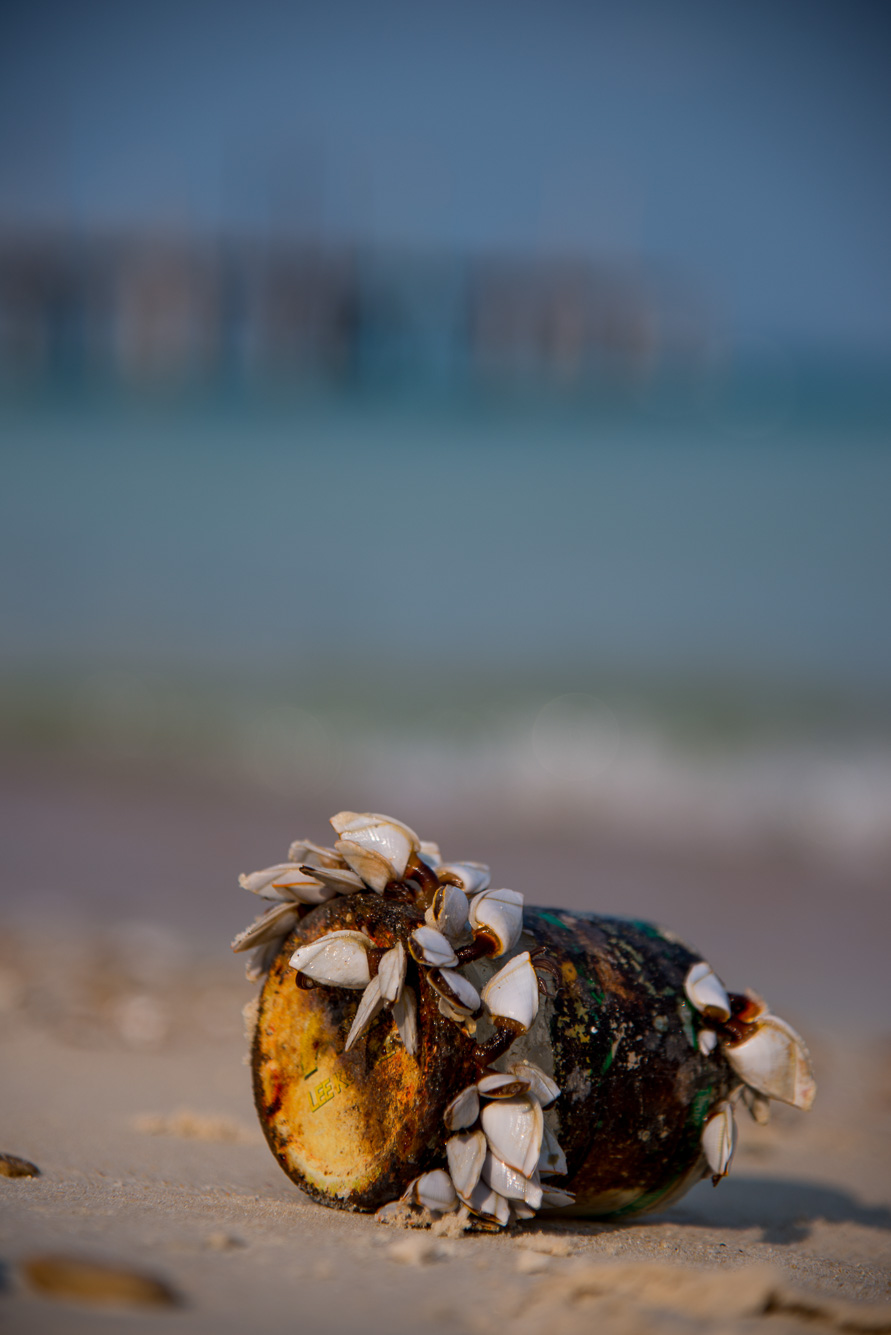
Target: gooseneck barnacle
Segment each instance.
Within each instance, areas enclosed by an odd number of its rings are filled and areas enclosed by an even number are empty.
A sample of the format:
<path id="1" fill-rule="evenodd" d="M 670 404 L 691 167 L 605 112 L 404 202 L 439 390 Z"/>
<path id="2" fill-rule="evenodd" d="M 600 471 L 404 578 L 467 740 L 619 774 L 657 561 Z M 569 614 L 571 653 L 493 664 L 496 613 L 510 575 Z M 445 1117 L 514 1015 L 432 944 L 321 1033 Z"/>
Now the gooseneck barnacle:
<path id="1" fill-rule="evenodd" d="M 737 1140 L 733 1104 L 739 1097 L 757 1122 L 767 1121 L 769 1099 L 784 1102 L 804 1111 L 810 1110 L 817 1092 L 809 1054 L 801 1036 L 784 1021 L 770 1013 L 764 1000 L 753 993 L 729 994 L 711 967 L 704 960 L 690 968 L 685 981 L 686 996 L 700 1016 L 699 1049 L 707 1056 L 719 1049 L 740 1080 L 730 1100 L 722 1100 L 711 1110 L 702 1132 L 703 1150 L 715 1182 L 728 1173 Z"/>
<path id="2" fill-rule="evenodd" d="M 305 913 L 339 896 L 378 895 L 405 906 L 397 940 L 383 949 L 363 930 L 331 930 L 292 951 L 289 962 L 298 986 L 352 989 L 360 993 L 343 1051 L 360 1044 L 382 1012 L 389 1012 L 397 1040 L 412 1057 L 419 1047 L 419 988 L 435 999 L 436 1008 L 470 1043 L 475 1080 L 456 1090 L 443 1115 L 442 1163 L 407 1182 L 401 1200 L 439 1214 L 456 1211 L 481 1227 L 501 1227 L 533 1216 L 539 1209 L 572 1206 L 574 1194 L 551 1180 L 567 1175 L 567 1160 L 544 1114 L 562 1094 L 553 1078 L 528 1058 L 510 1061 L 510 1048 L 534 1026 L 541 1001 L 562 986 L 560 970 L 541 948 L 523 949 L 524 899 L 518 891 L 491 887 L 488 867 L 476 862 L 443 862 L 437 845 L 420 839 L 409 826 L 385 815 L 344 811 L 330 819 L 338 838 L 332 848 L 297 839 L 291 846 L 287 861 L 241 877 L 240 885 L 271 903 L 269 908 L 231 943 L 236 951 L 252 951 L 247 977 L 262 978 Z M 704 1060 L 727 1063 L 733 1088 L 720 1088 L 702 1123 L 700 1154 L 716 1182 L 729 1171 L 736 1140 L 734 1105 L 740 1100 L 757 1120 L 764 1120 L 769 1098 L 808 1108 L 816 1092 L 808 1055 L 802 1039 L 753 994 L 729 994 L 706 961 L 690 966 L 683 988 L 695 1019 L 694 1042 Z M 487 962 L 505 959 L 496 970 Z"/>

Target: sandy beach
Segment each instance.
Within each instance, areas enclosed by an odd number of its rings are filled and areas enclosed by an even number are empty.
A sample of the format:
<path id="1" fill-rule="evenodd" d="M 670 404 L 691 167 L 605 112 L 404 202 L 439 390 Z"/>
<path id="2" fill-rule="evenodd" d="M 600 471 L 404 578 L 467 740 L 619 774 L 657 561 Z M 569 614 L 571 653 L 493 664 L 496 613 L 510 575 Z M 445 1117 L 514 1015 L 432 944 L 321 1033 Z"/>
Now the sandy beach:
<path id="1" fill-rule="evenodd" d="M 509 1320 L 518 1331 L 628 1331 L 891 1330 L 891 1172 L 887 1144 L 891 1098 L 891 1049 L 883 958 L 889 911 L 880 876 L 762 857 L 730 866 L 647 850 L 453 821 L 438 831 L 445 846 L 487 859 L 531 900 L 654 916 L 695 939 L 730 981 L 757 986 L 805 1032 L 814 1054 L 820 1093 L 811 1115 L 778 1107 L 768 1127 L 745 1121 L 732 1175 L 715 1189 L 705 1182 L 667 1213 L 627 1223 L 542 1218 L 506 1235 L 451 1237 L 383 1225 L 370 1217 L 327 1210 L 308 1202 L 278 1169 L 262 1138 L 253 1112 L 240 1009 L 254 995 L 226 941 L 253 908 L 235 885 L 236 873 L 277 855 L 294 834 L 324 829 L 322 811 L 298 811 L 246 789 L 221 790 L 33 758 L 3 770 L 6 861 L 0 977 L 3 1085 L 2 1151 L 33 1162 L 41 1175 L 0 1180 L 5 1289 L 1 1309 L 8 1331 L 91 1331 L 126 1317 L 126 1329 L 208 1331 L 278 1328 L 283 1323 L 320 1332 L 416 1330 L 483 1332 Z M 71 1298 L 33 1262 L 49 1256 L 108 1264 L 157 1279 L 166 1297 L 151 1308 Z"/>

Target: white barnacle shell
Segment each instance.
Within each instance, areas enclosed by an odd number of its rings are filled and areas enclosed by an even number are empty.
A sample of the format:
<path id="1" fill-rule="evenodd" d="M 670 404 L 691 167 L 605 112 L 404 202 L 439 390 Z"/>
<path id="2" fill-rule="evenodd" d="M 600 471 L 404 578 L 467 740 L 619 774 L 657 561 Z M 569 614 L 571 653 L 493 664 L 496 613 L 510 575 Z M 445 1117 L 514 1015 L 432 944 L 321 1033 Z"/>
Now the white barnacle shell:
<path id="1" fill-rule="evenodd" d="M 754 1033 L 737 1043 L 723 1043 L 723 1051 L 730 1065 L 743 1082 L 762 1095 L 784 1102 L 803 1110 L 810 1110 L 817 1092 L 809 1054 L 803 1040 L 793 1028 L 778 1017 L 768 1013 L 757 1021 Z"/>
<path id="2" fill-rule="evenodd" d="M 402 878 L 412 855 L 418 852 L 420 842 L 416 834 L 408 827 L 395 819 L 376 813 L 357 813 L 344 811 L 331 818 L 331 823 L 340 837 L 335 846 L 336 851 L 371 888 L 381 892 L 390 881 Z"/>
<path id="3" fill-rule="evenodd" d="M 768 1098 L 754 1090 L 744 1086 L 741 1091 L 740 1098 L 753 1120 L 760 1125 L 766 1125 L 770 1120 L 770 1102 Z"/>
<path id="4" fill-rule="evenodd" d="M 463 862 L 459 863 L 442 863 L 437 868 L 437 875 L 440 882 L 451 884 L 462 890 L 466 897 L 472 896 L 486 889 L 490 881 L 490 868 L 485 864 L 473 862 Z"/>
<path id="5" fill-rule="evenodd" d="M 405 978 L 407 961 L 405 949 L 402 942 L 398 942 L 395 946 L 383 954 L 378 967 L 378 976 L 380 980 L 381 994 L 384 1001 L 391 1003 L 397 1001 L 401 993 Z"/>
<path id="6" fill-rule="evenodd" d="M 509 1202 L 502 1196 L 481 1179 L 466 1198 L 462 1198 L 469 1207 L 477 1214 L 483 1218 L 497 1223 L 503 1227 L 509 1222 L 511 1213 Z"/>
<path id="7" fill-rule="evenodd" d="M 702 1029 L 699 1033 L 697 1042 L 699 1050 L 702 1055 L 710 1055 L 714 1050 L 717 1045 L 718 1039 L 718 1035 L 714 1030 Z"/>
<path id="8" fill-rule="evenodd" d="M 337 847 L 343 854 L 350 868 L 360 877 L 364 884 L 375 891 L 382 892 L 389 882 L 400 879 L 400 874 L 393 863 L 377 851 L 365 849 L 359 844 L 346 840 L 342 840 L 337 842 Z"/>
<path id="9" fill-rule="evenodd" d="M 340 837 L 346 837 L 370 847 L 388 849 L 396 835 L 400 836 L 417 852 L 420 848 L 420 841 L 416 833 L 406 824 L 390 816 L 379 813 L 342 811 L 330 818 L 330 823 Z"/>
<path id="10" fill-rule="evenodd" d="M 441 864 L 441 854 L 439 846 L 436 842 L 420 840 L 419 843 L 419 856 L 430 868 L 435 870 Z"/>
<path id="11" fill-rule="evenodd" d="M 292 900 L 282 903 L 276 904 L 261 915 L 248 927 L 236 935 L 231 944 L 232 950 L 237 953 L 275 942 L 280 942 L 289 934 L 299 919 L 298 908 Z"/>
<path id="12" fill-rule="evenodd" d="M 347 1038 L 344 1051 L 349 1051 L 367 1029 L 383 1005 L 379 973 L 370 982 L 363 993 Z"/>
<path id="13" fill-rule="evenodd" d="M 428 981 L 438 996 L 446 1001 L 451 1008 L 464 1016 L 474 1015 L 481 1007 L 481 999 L 473 984 L 459 972 L 449 969 L 440 969 L 429 972 L 427 976 Z"/>
<path id="14" fill-rule="evenodd" d="M 523 1202 L 517 1201 L 510 1202 L 512 1220 L 527 1220 L 535 1217 L 536 1211 L 532 1209 Z"/>
<path id="15" fill-rule="evenodd" d="M 457 965 L 458 961 L 450 942 L 441 932 L 428 926 L 422 926 L 414 930 L 409 939 L 409 950 L 417 962 L 433 968 L 448 968 Z"/>
<path id="16" fill-rule="evenodd" d="M 449 884 L 440 885 L 434 896 L 433 901 L 426 915 L 427 923 L 454 941 L 463 935 L 467 926 L 468 910 L 466 895 L 457 887 Z"/>
<path id="17" fill-rule="evenodd" d="M 420 1204 L 433 1211 L 443 1213 L 453 1210 L 458 1205 L 458 1199 L 451 1179 L 445 1170 L 437 1169 L 421 1175 L 410 1182 L 400 1200 Z"/>
<path id="18" fill-rule="evenodd" d="M 539 1208 L 542 1198 L 542 1190 L 540 1184 L 506 1164 L 489 1152 L 485 1157 L 482 1167 L 482 1177 L 495 1191 L 509 1200 L 515 1200 L 523 1202 L 534 1210 Z"/>
<path id="19" fill-rule="evenodd" d="M 356 989 L 366 987 L 371 979 L 367 952 L 371 943 L 367 937 L 357 932 L 344 930 L 329 933 L 308 944 L 297 949 L 290 958 L 290 966 L 318 983 Z"/>
<path id="20" fill-rule="evenodd" d="M 282 940 L 279 936 L 255 949 L 247 964 L 245 972 L 248 981 L 255 982 L 259 981 L 266 976 L 280 949 Z"/>
<path id="21" fill-rule="evenodd" d="M 548 1107 L 561 1095 L 561 1090 L 554 1080 L 533 1062 L 524 1059 L 513 1062 L 507 1069 L 519 1078 L 528 1082 L 530 1092 L 539 1102 L 544 1109 Z"/>
<path id="22" fill-rule="evenodd" d="M 575 1194 L 564 1189 L 547 1186 L 542 1189 L 542 1208 L 562 1208 L 574 1204 L 575 1200 Z"/>
<path id="23" fill-rule="evenodd" d="M 475 935 L 482 934 L 493 940 L 497 944 L 494 953 L 496 957 L 513 948 L 519 940 L 523 923 L 523 894 L 504 888 L 484 890 L 470 901 L 469 921 Z"/>
<path id="24" fill-rule="evenodd" d="M 313 867 L 309 868 L 313 877 L 324 885 L 329 888 L 332 895 L 336 894 L 347 895 L 367 890 L 366 884 L 357 873 L 345 866 L 339 867 Z"/>
<path id="25" fill-rule="evenodd" d="M 458 1195 L 463 1199 L 469 1196 L 478 1182 L 487 1153 L 487 1144 L 485 1134 L 480 1130 L 453 1135 L 446 1143 L 446 1151 L 450 1174 Z"/>
<path id="26" fill-rule="evenodd" d="M 712 968 L 704 961 L 700 961 L 689 969 L 685 979 L 684 990 L 692 1005 L 699 1011 L 710 1018 L 725 1021 L 730 1017 L 731 1009 L 728 994 Z"/>
<path id="27" fill-rule="evenodd" d="M 479 1115 L 480 1105 L 479 1097 L 476 1085 L 470 1085 L 455 1097 L 446 1108 L 444 1114 L 444 1121 L 448 1130 L 455 1131 L 471 1126 L 475 1123 Z"/>
<path id="28" fill-rule="evenodd" d="M 239 886 L 265 899 L 317 904 L 331 898 L 334 892 L 327 889 L 316 877 L 291 863 L 274 865 L 253 873 L 240 875 Z"/>
<path id="29" fill-rule="evenodd" d="M 541 1175 L 561 1175 L 567 1173 L 568 1169 L 565 1155 L 554 1134 L 545 1123 L 543 1134 L 542 1144 L 538 1164 L 538 1170 Z"/>
<path id="30" fill-rule="evenodd" d="M 489 980 L 482 992 L 482 999 L 493 1018 L 510 1020 L 528 1030 L 538 1013 L 539 995 L 538 979 L 527 951 L 513 958 Z"/>
<path id="31" fill-rule="evenodd" d="M 480 1078 L 476 1087 L 481 1097 L 492 1099 L 509 1098 L 529 1092 L 530 1084 L 528 1080 L 518 1076 L 513 1073 L 492 1072 Z"/>
<path id="32" fill-rule="evenodd" d="M 476 1031 L 476 1022 L 465 1008 L 454 1005 L 440 994 L 437 998 L 437 1008 L 442 1016 L 462 1028 L 469 1034 Z"/>
<path id="33" fill-rule="evenodd" d="M 541 1108 L 537 1101 L 527 1096 L 519 1096 L 513 1098 L 488 1102 L 483 1107 L 481 1113 L 481 1124 L 494 1156 L 527 1177 L 532 1174 L 538 1163 L 543 1137 L 543 1116 Z"/>
<path id="34" fill-rule="evenodd" d="M 408 1054 L 412 1056 L 416 1053 L 418 1040 L 417 1007 L 414 990 L 406 985 L 402 990 L 400 996 L 392 1005 L 392 1013 L 398 1032 Z"/>
<path id="35" fill-rule="evenodd" d="M 702 1148 L 711 1171 L 715 1177 L 723 1177 L 728 1173 L 735 1148 L 737 1131 L 732 1106 L 728 1101 L 724 1100 L 717 1105 L 703 1127 L 701 1138 Z"/>
<path id="36" fill-rule="evenodd" d="M 342 857 L 337 853 L 336 849 L 319 845 L 310 840 L 304 838 L 293 841 L 289 847 L 288 860 L 293 863 L 316 868 L 336 868 L 345 866 Z"/>

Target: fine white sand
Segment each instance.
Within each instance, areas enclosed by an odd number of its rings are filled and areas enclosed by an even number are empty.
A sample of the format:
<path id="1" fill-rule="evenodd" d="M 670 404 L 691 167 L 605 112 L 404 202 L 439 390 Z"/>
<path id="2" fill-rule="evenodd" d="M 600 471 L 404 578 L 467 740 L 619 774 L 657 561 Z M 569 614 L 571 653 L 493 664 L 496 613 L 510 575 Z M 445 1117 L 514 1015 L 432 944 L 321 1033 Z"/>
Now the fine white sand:
<path id="1" fill-rule="evenodd" d="M 95 816 L 66 826 L 68 863 L 38 831 L 61 806 L 67 779 L 32 775 L 17 789 L 19 818 L 8 846 L 26 869 L 25 842 L 42 857 L 47 892 L 69 879 L 86 881 L 91 858 L 106 903 L 115 877 L 127 882 L 127 858 L 112 866 L 97 851 L 150 812 L 168 878 L 153 904 L 138 841 L 131 846 L 139 892 L 100 924 L 86 894 L 65 913 L 13 914 L 13 884 L 4 885 L 9 924 L 0 936 L 1 1150 L 34 1161 L 41 1176 L 0 1180 L 1 1325 L 10 1332 L 177 1331 L 400 1331 L 488 1332 L 508 1322 L 519 1332 L 746 1331 L 891 1330 L 891 1048 L 867 986 L 861 996 L 852 941 L 839 943 L 835 968 L 832 937 L 847 911 L 864 940 L 868 969 L 885 953 L 891 906 L 873 887 L 832 885 L 825 868 L 767 866 L 754 894 L 757 910 L 780 926 L 762 957 L 750 950 L 747 977 L 736 974 L 749 916 L 736 893 L 715 894 L 709 915 L 707 884 L 715 869 L 702 867 L 672 899 L 682 868 L 665 866 L 666 922 L 685 931 L 698 916 L 713 959 L 730 983 L 794 993 L 801 977 L 801 1006 L 789 1014 L 810 1040 L 819 1082 L 818 1104 L 808 1116 L 779 1107 L 767 1128 L 744 1120 L 733 1174 L 716 1189 L 704 1183 L 668 1213 L 627 1223 L 537 1220 L 514 1234 L 450 1238 L 385 1226 L 368 1217 L 323 1209 L 303 1198 L 276 1165 L 255 1124 L 240 1012 L 253 993 L 226 947 L 206 894 L 178 870 L 189 810 L 195 835 L 231 873 L 220 889 L 220 918 L 250 917 L 255 904 L 233 887 L 235 873 L 281 856 L 289 836 L 322 831 L 313 812 L 293 820 L 274 810 L 254 827 L 254 799 L 132 789 L 86 778 L 71 794 L 71 810 L 90 808 Z M 158 1277 L 178 1298 L 170 1308 L 108 1309 L 40 1292 L 27 1280 L 28 1262 L 47 1253 L 106 1262 Z M 535 838 L 475 830 L 473 846 L 449 850 L 511 863 L 510 881 L 533 902 L 560 902 L 560 888 L 541 881 L 557 854 Z M 609 890 L 620 884 L 641 912 L 640 863 L 613 850 L 592 872 L 598 908 L 623 912 Z M 170 910 L 176 879 L 183 899 L 196 895 L 185 916 L 192 928 L 178 933 Z M 591 855 L 582 842 L 558 855 L 575 861 L 574 901 L 579 905 L 578 877 Z M 745 869 L 723 868 L 723 886 L 738 886 Z M 200 866 L 197 849 L 185 847 L 186 865 Z M 655 861 L 647 884 L 660 884 Z"/>

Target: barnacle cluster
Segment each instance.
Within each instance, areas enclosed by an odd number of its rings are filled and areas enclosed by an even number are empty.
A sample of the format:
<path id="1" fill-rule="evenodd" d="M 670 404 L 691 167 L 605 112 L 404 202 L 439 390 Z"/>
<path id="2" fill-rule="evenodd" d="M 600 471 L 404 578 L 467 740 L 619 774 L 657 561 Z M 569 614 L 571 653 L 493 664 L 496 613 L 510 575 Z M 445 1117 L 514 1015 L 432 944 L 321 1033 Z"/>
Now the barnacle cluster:
<path id="1" fill-rule="evenodd" d="M 510 889 L 489 888 L 489 869 L 481 863 L 443 863 L 437 845 L 423 841 L 403 823 L 375 813 L 341 812 L 330 820 L 339 838 L 332 849 L 301 840 L 292 844 L 287 862 L 241 877 L 242 887 L 273 901 L 273 906 L 232 943 L 235 951 L 254 950 L 247 976 L 255 980 L 263 975 L 306 908 L 338 895 L 372 891 L 397 895 L 408 882 L 426 899 L 425 922 L 382 953 L 363 931 L 334 930 L 293 952 L 290 963 L 302 985 L 362 989 L 344 1050 L 354 1047 L 383 1007 L 389 1008 L 405 1050 L 414 1055 L 418 1044 L 416 994 L 406 980 L 411 958 L 436 996 L 441 1015 L 472 1034 L 482 1014 L 488 1017 L 496 1033 L 487 1051 L 493 1060 L 534 1023 L 544 985 L 535 966 L 545 972 L 548 962 L 534 959 L 528 950 L 512 956 L 479 991 L 461 969 L 482 957 L 497 959 L 517 947 L 523 928 L 523 895 Z M 567 1205 L 575 1198 L 569 1192 L 541 1186 L 542 1175 L 566 1173 L 566 1162 L 552 1132 L 544 1125 L 543 1111 L 561 1091 L 545 1072 L 528 1061 L 515 1063 L 507 1074 L 488 1070 L 477 1083 L 460 1092 L 445 1112 L 447 1169 L 436 1169 L 411 1181 L 403 1198 L 439 1212 L 460 1208 L 497 1225 L 530 1216 L 543 1205 Z"/>
<path id="2" fill-rule="evenodd" d="M 768 1121 L 770 1100 L 775 1099 L 805 1111 L 811 1108 L 817 1091 L 807 1047 L 791 1025 L 769 1012 L 766 1002 L 755 993 L 729 994 L 709 964 L 703 961 L 691 966 L 685 981 L 685 994 L 700 1016 L 699 1049 L 706 1057 L 720 1050 L 741 1083 L 712 1109 L 703 1127 L 702 1148 L 715 1182 L 728 1173 L 737 1139 L 733 1105 L 739 1098 L 757 1122 Z"/>
<path id="3" fill-rule="evenodd" d="M 329 848 L 301 839 L 291 845 L 287 861 L 239 878 L 243 887 L 272 902 L 270 908 L 232 942 L 235 951 L 253 951 L 247 975 L 256 980 L 265 974 L 302 915 L 333 897 L 372 892 L 411 904 L 418 911 L 406 915 L 403 936 L 383 950 L 362 930 L 331 930 L 295 950 L 289 960 L 299 986 L 345 988 L 361 992 L 344 1050 L 358 1043 L 381 1011 L 388 1010 L 399 1039 L 411 1056 L 418 1050 L 418 1000 L 414 984 L 430 988 L 441 1014 L 472 1038 L 483 1020 L 492 1036 L 475 1046 L 478 1079 L 456 1092 L 444 1113 L 444 1164 L 412 1179 L 401 1199 L 439 1213 L 455 1211 L 487 1228 L 532 1217 L 538 1209 L 572 1205 L 574 1194 L 549 1180 L 567 1175 L 567 1161 L 544 1114 L 562 1092 L 552 1078 L 529 1059 L 510 1061 L 511 1044 L 533 1026 L 553 963 L 538 950 L 516 952 L 523 930 L 523 895 L 508 889 L 491 888 L 488 867 L 476 862 L 445 863 L 436 844 L 421 841 L 411 828 L 385 815 L 344 811 L 330 819 L 339 839 Z M 702 1128 L 701 1152 L 716 1182 L 728 1172 L 736 1140 L 734 1105 L 741 1100 L 757 1120 L 765 1120 L 769 1098 L 808 1109 L 816 1092 L 807 1051 L 800 1037 L 753 994 L 729 994 L 708 963 L 699 960 L 687 972 L 684 990 L 698 1017 L 696 1043 L 704 1059 L 728 1063 L 738 1083 L 711 1108 Z M 508 958 L 480 989 L 463 971 L 475 961 Z M 492 1064 L 503 1057 L 504 1071 Z"/>
<path id="4" fill-rule="evenodd" d="M 560 1088 L 539 1067 L 528 1061 L 516 1061 L 504 1072 L 490 1071 L 455 1097 L 444 1112 L 446 1130 L 453 1132 L 446 1144 L 448 1171 L 437 1169 L 415 1178 L 404 1192 L 403 1201 L 423 1205 L 432 1211 L 447 1212 L 458 1209 L 503 1227 L 512 1221 L 532 1218 L 540 1207 L 555 1208 L 572 1204 L 575 1194 L 541 1181 L 567 1172 L 566 1159 L 554 1135 L 544 1122 L 543 1112 L 560 1094 Z"/>

